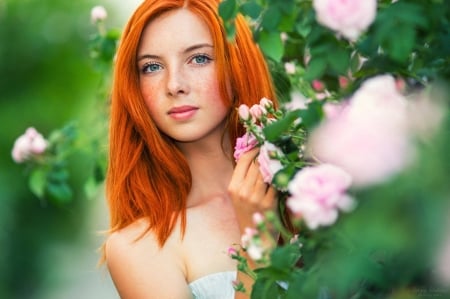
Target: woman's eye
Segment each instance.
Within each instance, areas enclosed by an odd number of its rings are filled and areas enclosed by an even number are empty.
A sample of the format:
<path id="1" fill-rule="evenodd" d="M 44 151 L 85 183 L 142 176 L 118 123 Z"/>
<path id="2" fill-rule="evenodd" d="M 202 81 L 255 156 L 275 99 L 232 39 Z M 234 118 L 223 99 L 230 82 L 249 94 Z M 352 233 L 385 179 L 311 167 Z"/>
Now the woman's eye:
<path id="1" fill-rule="evenodd" d="M 142 71 L 144 73 L 152 73 L 158 71 L 162 68 L 161 65 L 160 65 L 156 63 L 148 63 L 143 66 Z"/>
<path id="2" fill-rule="evenodd" d="M 211 62 L 211 58 L 206 55 L 197 55 L 193 57 L 192 61 L 196 64 L 205 64 L 209 62 L 210 60 Z"/>

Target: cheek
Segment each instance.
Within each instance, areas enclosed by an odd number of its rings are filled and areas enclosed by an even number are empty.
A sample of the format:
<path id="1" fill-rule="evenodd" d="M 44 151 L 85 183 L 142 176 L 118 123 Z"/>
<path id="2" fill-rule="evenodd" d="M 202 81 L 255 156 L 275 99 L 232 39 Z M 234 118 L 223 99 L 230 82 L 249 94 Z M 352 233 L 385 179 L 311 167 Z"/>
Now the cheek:
<path id="1" fill-rule="evenodd" d="M 162 104 L 158 102 L 158 97 L 156 93 L 155 93 L 158 89 L 153 86 L 150 84 L 145 84 L 141 83 L 140 86 L 142 97 L 152 119 L 156 119 L 154 118 L 159 114 L 158 112 L 158 108 L 162 108 Z"/>

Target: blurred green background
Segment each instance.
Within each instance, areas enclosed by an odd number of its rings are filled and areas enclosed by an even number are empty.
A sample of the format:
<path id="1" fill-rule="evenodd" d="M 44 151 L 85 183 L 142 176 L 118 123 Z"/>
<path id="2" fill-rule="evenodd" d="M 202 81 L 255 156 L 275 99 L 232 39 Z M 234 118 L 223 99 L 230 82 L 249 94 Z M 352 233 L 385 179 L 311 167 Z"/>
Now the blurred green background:
<path id="1" fill-rule="evenodd" d="M 12 160 L 11 152 L 15 139 L 25 131 L 27 127 L 33 126 L 46 137 L 52 130 L 62 127 L 72 120 L 77 120 L 81 129 L 89 127 L 89 122 L 96 117 L 97 90 L 102 75 L 94 70 L 89 54 L 89 38 L 96 30 L 90 19 L 90 10 L 95 5 L 104 5 L 108 12 L 107 25 L 120 27 L 139 1 L 104 1 L 96 2 L 88 0 L 69 1 L 63 0 L 0 0 L 0 153 L 0 298 L 118 298 L 105 268 L 97 266 L 99 255 L 97 250 L 103 239 L 101 231 L 107 228 L 107 212 L 102 194 L 88 200 L 83 193 L 83 185 L 91 162 L 87 156 L 81 153 L 73 158 L 70 165 L 71 173 L 70 179 L 75 192 L 71 203 L 59 206 L 38 199 L 29 191 L 25 168 Z"/>

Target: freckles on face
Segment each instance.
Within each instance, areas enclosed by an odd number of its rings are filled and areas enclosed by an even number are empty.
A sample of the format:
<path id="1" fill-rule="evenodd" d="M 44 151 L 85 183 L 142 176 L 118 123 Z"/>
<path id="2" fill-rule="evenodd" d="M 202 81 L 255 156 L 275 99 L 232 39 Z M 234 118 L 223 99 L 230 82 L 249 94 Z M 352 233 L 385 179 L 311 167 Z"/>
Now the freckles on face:
<path id="1" fill-rule="evenodd" d="M 187 9 L 177 9 L 163 14 L 149 23 L 144 30 L 142 34 L 137 57 L 141 92 L 154 122 L 160 130 L 176 140 L 185 141 L 199 139 L 209 134 L 222 124 L 229 110 L 222 99 L 217 78 L 214 45 L 209 29 L 201 19 Z"/>

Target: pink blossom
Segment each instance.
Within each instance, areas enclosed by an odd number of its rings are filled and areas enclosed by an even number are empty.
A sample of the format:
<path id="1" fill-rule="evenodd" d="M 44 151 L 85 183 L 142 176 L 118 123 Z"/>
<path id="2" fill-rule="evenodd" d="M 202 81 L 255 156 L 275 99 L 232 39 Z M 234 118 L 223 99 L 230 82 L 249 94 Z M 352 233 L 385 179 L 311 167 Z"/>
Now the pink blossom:
<path id="1" fill-rule="evenodd" d="M 343 76 L 339 76 L 338 79 L 339 84 L 340 88 L 344 89 L 348 87 L 349 83 L 349 79 L 347 77 Z"/>
<path id="2" fill-rule="evenodd" d="M 256 229 L 248 227 L 247 226 L 244 230 L 244 234 L 241 237 L 241 244 L 243 248 L 247 248 L 250 244 L 251 240 L 256 236 L 257 236 L 258 232 Z"/>
<path id="3" fill-rule="evenodd" d="M 317 91 L 323 91 L 325 88 L 325 86 L 323 82 L 319 80 L 313 80 L 311 84 L 314 90 Z"/>
<path id="4" fill-rule="evenodd" d="M 303 109 L 307 109 L 307 105 L 310 101 L 310 99 L 308 99 L 300 93 L 298 92 L 293 92 L 291 95 L 291 97 L 290 102 L 286 103 L 285 105 L 286 109 L 291 110 Z"/>
<path id="5" fill-rule="evenodd" d="M 243 104 L 239 106 L 238 111 L 239 117 L 244 121 L 249 119 L 250 117 L 250 110 L 248 106 L 244 104 Z"/>
<path id="6" fill-rule="evenodd" d="M 277 172 L 283 168 L 282 164 L 278 159 L 274 158 L 274 155 L 282 155 L 281 151 L 273 144 L 266 141 L 260 148 L 260 152 L 257 159 L 260 166 L 260 171 L 263 177 L 264 182 L 270 184 L 274 176 Z"/>
<path id="7" fill-rule="evenodd" d="M 98 5 L 98 6 L 93 7 L 91 11 L 91 20 L 94 24 L 101 21 L 105 20 L 107 17 L 107 13 L 106 9 L 102 6 Z"/>
<path id="8" fill-rule="evenodd" d="M 262 98 L 261 98 L 260 102 L 260 106 L 266 109 L 268 109 L 273 107 L 273 102 L 271 100 L 264 97 Z"/>
<path id="9" fill-rule="evenodd" d="M 313 2 L 313 6 L 316 12 L 318 22 L 323 25 L 333 30 L 338 32 L 348 39 L 353 41 L 357 39 L 361 33 L 367 29 L 375 19 L 377 7 L 377 0 L 314 0 Z"/>
<path id="10" fill-rule="evenodd" d="M 246 132 L 242 137 L 237 138 L 235 148 L 234 155 L 235 161 L 238 161 L 242 154 L 249 151 L 257 146 L 258 142 L 254 135 L 250 133 Z"/>
<path id="11" fill-rule="evenodd" d="M 258 104 L 254 104 L 250 109 L 250 114 L 253 118 L 255 120 L 261 120 L 262 116 L 266 114 L 267 112 L 265 108 Z"/>
<path id="12" fill-rule="evenodd" d="M 24 135 L 19 136 L 15 142 L 13 147 L 12 154 L 13 160 L 18 163 L 22 163 L 28 159 L 33 155 L 39 155 L 43 153 L 46 149 L 48 145 L 48 143 L 38 131 L 37 132 L 35 128 L 31 127 L 26 130 Z"/>
<path id="13" fill-rule="evenodd" d="M 286 62 L 284 65 L 285 70 L 287 74 L 295 74 L 296 70 L 295 64 L 291 62 Z"/>
<path id="14" fill-rule="evenodd" d="M 305 167 L 296 174 L 288 186 L 290 196 L 287 201 L 287 206 L 297 217 L 302 218 L 310 229 L 315 229 L 321 226 L 325 226 L 333 224 L 338 219 L 338 210 L 348 211 L 353 207 L 354 203 L 350 196 L 345 193 L 346 189 L 350 187 L 352 181 L 350 175 L 343 170 L 331 164 L 323 164 L 313 167 Z"/>
<path id="15" fill-rule="evenodd" d="M 351 175 L 355 186 L 364 186 L 383 182 L 406 167 L 412 158 L 413 154 L 406 119 L 406 106 L 404 97 L 398 93 L 393 78 L 388 76 L 380 76 L 367 80 L 348 102 L 342 103 L 348 107 L 337 109 L 335 115 L 331 118 L 327 118 L 319 127 L 312 132 L 307 148 L 310 156 L 324 163 L 329 163 L 339 166 Z"/>
<path id="16" fill-rule="evenodd" d="M 232 257 L 237 255 L 238 254 L 237 250 L 233 247 L 229 247 L 227 251 L 228 256 Z"/>
<path id="17" fill-rule="evenodd" d="M 261 213 L 257 212 L 253 214 L 252 219 L 254 224 L 259 225 L 263 223 L 264 221 L 264 217 Z"/>
<path id="18" fill-rule="evenodd" d="M 247 253 L 250 258 L 255 261 L 261 260 L 263 257 L 264 252 L 264 248 L 259 244 L 255 242 L 251 242 L 247 249 L 246 250 Z"/>

